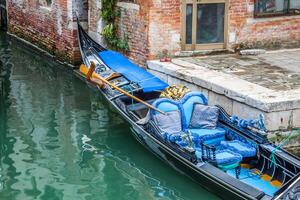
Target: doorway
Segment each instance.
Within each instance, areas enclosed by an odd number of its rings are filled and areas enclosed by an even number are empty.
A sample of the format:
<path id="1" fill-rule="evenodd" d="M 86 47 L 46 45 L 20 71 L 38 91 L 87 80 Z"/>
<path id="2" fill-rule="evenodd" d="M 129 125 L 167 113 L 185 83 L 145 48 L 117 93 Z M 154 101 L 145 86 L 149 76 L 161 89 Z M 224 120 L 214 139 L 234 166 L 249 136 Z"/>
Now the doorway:
<path id="1" fill-rule="evenodd" d="M 226 48 L 227 34 L 227 17 L 228 15 L 227 0 L 184 0 L 182 8 L 182 49 L 185 50 L 223 49 Z"/>

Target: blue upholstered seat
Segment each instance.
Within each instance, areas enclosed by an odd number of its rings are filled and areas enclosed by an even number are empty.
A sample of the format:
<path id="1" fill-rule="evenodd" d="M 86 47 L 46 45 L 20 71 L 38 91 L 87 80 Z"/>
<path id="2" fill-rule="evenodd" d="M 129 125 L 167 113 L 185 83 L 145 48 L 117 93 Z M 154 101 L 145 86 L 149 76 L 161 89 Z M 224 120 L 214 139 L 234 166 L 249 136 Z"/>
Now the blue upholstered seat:
<path id="1" fill-rule="evenodd" d="M 214 129 L 187 129 L 187 131 L 190 131 L 195 139 L 193 140 L 197 141 L 196 147 L 200 145 L 200 140 L 205 141 L 206 144 L 216 144 L 214 145 L 220 144 L 221 141 L 225 140 L 225 130 L 221 128 L 218 128 Z"/>
<path id="2" fill-rule="evenodd" d="M 242 161 L 242 157 L 241 155 L 230 150 L 224 149 L 226 150 L 222 150 L 216 151 L 216 162 L 218 166 L 224 166 L 229 165 L 238 164 Z"/>
<path id="3" fill-rule="evenodd" d="M 202 128 L 196 129 L 190 128 L 190 122 L 192 117 L 193 111 L 195 104 L 200 104 L 207 105 L 207 100 L 205 96 L 200 92 L 189 92 L 184 96 L 180 102 L 181 102 L 183 113 L 183 120 L 182 124 L 184 131 L 190 131 L 195 138 L 194 141 L 198 147 L 199 143 L 197 140 L 201 140 L 205 141 L 206 144 L 219 144 L 220 142 L 221 141 L 225 139 L 225 130 L 221 128 L 211 129 L 200 129 Z"/>
<path id="4" fill-rule="evenodd" d="M 207 105 L 207 100 L 205 96 L 200 92 L 190 92 L 186 94 L 185 95 L 180 101 L 182 107 L 183 115 L 183 129 L 185 130 L 189 128 L 190 123 L 193 112 L 194 105 L 196 104 L 200 104 Z"/>
<path id="5" fill-rule="evenodd" d="M 215 160 L 218 167 L 226 169 L 226 168 L 228 169 L 237 167 L 242 160 L 242 156 L 239 154 L 227 149 L 223 149 L 225 150 L 217 150 L 216 153 L 216 160 Z M 200 159 L 202 159 L 202 153 L 201 148 L 196 148 L 196 156 Z"/>
<path id="6" fill-rule="evenodd" d="M 179 101 L 163 98 L 156 100 L 152 105 L 162 111 L 166 112 L 168 115 L 162 115 L 154 110 L 150 110 L 150 115 L 153 120 L 161 130 L 162 135 L 165 140 L 175 143 L 182 147 L 188 146 L 189 142 L 181 137 L 188 133 L 189 133 L 196 151 L 196 155 L 199 159 L 206 158 L 207 160 L 211 160 L 211 156 L 215 155 L 214 160 L 218 167 L 223 170 L 234 169 L 232 168 L 238 169 L 243 157 L 252 157 L 256 155 L 256 149 L 254 145 L 246 141 L 240 140 L 233 138 L 234 134 L 229 131 L 217 126 L 215 129 L 193 128 L 190 127 L 190 122 L 192 118 L 193 110 L 195 104 L 200 104 L 207 105 L 207 100 L 203 94 L 198 92 L 189 92 Z M 229 138 L 233 141 L 225 141 L 225 134 L 227 139 Z M 202 147 L 206 145 L 210 146 L 208 149 Z M 211 154 L 211 146 L 213 150 L 215 154 Z"/>
<path id="7" fill-rule="evenodd" d="M 255 148 L 250 144 L 242 142 L 238 140 L 234 140 L 232 141 L 222 141 L 221 144 L 222 147 L 230 150 L 240 154 L 245 158 L 248 157 L 252 157 L 256 156 L 256 148 Z"/>
<path id="8" fill-rule="evenodd" d="M 167 112 L 165 113 L 171 112 L 176 110 L 180 112 L 181 117 L 180 122 L 178 119 L 178 123 L 181 123 L 182 128 L 181 132 L 191 132 L 193 141 L 195 147 L 199 147 L 200 143 L 200 139 L 202 141 L 204 140 L 206 144 L 218 144 L 225 139 L 225 130 L 221 128 L 211 129 L 189 129 L 190 121 L 193 113 L 193 109 L 195 104 L 200 104 L 207 105 L 207 99 L 202 93 L 198 92 L 189 92 L 178 102 L 170 99 L 164 98 L 159 99 L 155 101 L 152 105 L 162 111 Z M 163 127 L 165 130 L 161 130 L 168 133 L 163 133 L 166 140 L 170 139 L 174 142 L 179 142 L 180 146 L 184 146 L 184 142 L 180 141 L 179 137 L 171 137 L 167 134 L 174 134 L 173 129 L 169 128 Z M 157 121 L 157 117 L 154 116 L 160 114 L 152 109 L 151 111 L 151 116 L 154 121 Z M 164 118 L 164 116 L 161 116 L 160 119 Z M 170 121 L 169 119 L 165 121 Z M 156 124 L 162 124 L 161 123 Z"/>

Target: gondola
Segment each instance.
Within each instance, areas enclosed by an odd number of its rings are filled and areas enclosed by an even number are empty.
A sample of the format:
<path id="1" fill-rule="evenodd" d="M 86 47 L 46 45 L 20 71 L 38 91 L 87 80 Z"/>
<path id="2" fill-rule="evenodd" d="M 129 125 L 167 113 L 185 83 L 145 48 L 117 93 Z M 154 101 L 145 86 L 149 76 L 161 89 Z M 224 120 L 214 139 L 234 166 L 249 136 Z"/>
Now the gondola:
<path id="1" fill-rule="evenodd" d="M 131 98 L 106 84 L 101 86 L 97 85 L 98 90 L 119 114 L 130 124 L 133 136 L 143 145 L 153 153 L 175 169 L 184 174 L 224 199 L 300 199 L 300 161 L 297 157 L 268 141 L 262 115 L 256 120 L 250 120 L 240 119 L 236 116 L 229 116 L 221 106 L 208 106 L 207 98 L 200 92 L 194 91 L 185 93 L 180 99 L 176 100 L 160 96 L 168 88 L 168 84 L 129 61 L 126 57 L 117 52 L 109 50 L 98 44 L 87 34 L 78 22 L 78 39 L 84 66 L 88 68 L 94 63 L 96 68 L 93 75 L 104 78 L 110 83 L 149 104 L 157 110 L 150 108 L 146 105 Z M 85 79 L 88 75 L 81 70 L 76 72 L 80 78 Z"/>

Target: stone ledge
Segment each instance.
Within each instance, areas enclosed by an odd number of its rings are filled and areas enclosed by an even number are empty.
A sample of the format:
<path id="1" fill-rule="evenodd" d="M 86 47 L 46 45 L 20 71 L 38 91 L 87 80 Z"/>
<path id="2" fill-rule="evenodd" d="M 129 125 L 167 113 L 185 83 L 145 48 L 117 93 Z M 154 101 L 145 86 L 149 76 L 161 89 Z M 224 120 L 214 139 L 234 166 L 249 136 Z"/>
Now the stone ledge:
<path id="1" fill-rule="evenodd" d="M 217 84 L 218 81 L 222 80 L 222 77 L 218 77 L 220 72 L 216 72 L 214 71 L 210 72 L 205 68 L 202 70 L 191 65 L 187 67 L 183 67 L 170 63 L 161 63 L 158 61 L 148 61 L 149 71 L 169 84 L 181 84 L 185 85 L 192 90 L 201 91 L 208 99 L 210 105 L 220 105 L 231 115 L 235 114 L 242 118 L 256 118 L 261 113 L 263 113 L 265 117 L 266 126 L 269 131 L 286 130 L 300 127 L 299 116 L 300 118 L 300 109 L 290 109 L 286 110 L 274 109 L 271 111 L 266 109 L 271 105 L 265 105 L 264 99 L 260 100 L 254 99 L 252 105 L 255 104 L 259 107 L 263 107 L 266 111 L 249 105 L 250 99 L 250 95 L 244 94 L 240 94 L 241 91 L 230 91 L 223 85 Z M 233 84 L 231 83 L 230 87 L 235 87 L 244 81 L 239 79 L 240 83 Z M 228 78 L 228 82 L 236 81 L 232 78 Z M 267 88 L 260 88 L 262 93 Z M 203 75 L 205 75 L 207 80 L 203 80 Z M 189 73 L 187 76 L 187 72 L 195 72 L 193 73 Z M 202 76 L 198 76 L 200 72 Z"/>
<path id="2" fill-rule="evenodd" d="M 300 89 L 284 91 L 275 91 L 255 84 L 227 74 L 220 72 L 208 69 L 202 66 L 197 65 L 177 59 L 173 59 L 172 63 L 163 63 L 156 60 L 151 61 L 147 61 L 149 69 L 190 83 L 222 95 L 239 102 L 266 112 L 284 111 L 289 110 L 300 109 Z"/>
<path id="3" fill-rule="evenodd" d="M 247 19 L 247 24 L 253 24 L 261 22 L 272 22 L 281 20 L 296 19 L 300 19 L 300 15 L 291 15 L 287 16 L 279 16 L 269 17 L 255 18 L 251 18 Z"/>
<path id="4" fill-rule="evenodd" d="M 183 57 L 200 56 L 210 55 L 219 54 L 230 54 L 234 53 L 234 51 L 229 49 L 213 49 L 211 50 L 202 50 L 186 51 L 179 51 L 175 53 L 175 56 L 179 57 Z"/>

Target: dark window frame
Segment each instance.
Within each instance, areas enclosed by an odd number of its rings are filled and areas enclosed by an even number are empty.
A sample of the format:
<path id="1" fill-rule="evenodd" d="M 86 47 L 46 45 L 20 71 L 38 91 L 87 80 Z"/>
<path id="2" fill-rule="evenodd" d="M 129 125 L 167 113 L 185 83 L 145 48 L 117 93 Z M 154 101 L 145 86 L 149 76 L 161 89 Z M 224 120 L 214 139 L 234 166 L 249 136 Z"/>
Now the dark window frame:
<path id="1" fill-rule="evenodd" d="M 254 17 L 257 18 L 265 18 L 270 17 L 287 16 L 291 16 L 300 15 L 300 7 L 299 9 L 299 13 L 293 12 L 291 12 L 290 4 L 290 0 L 286 0 L 287 2 L 287 7 L 284 11 L 275 13 L 270 13 L 264 12 L 266 13 L 260 12 L 258 10 L 258 6 L 257 6 L 260 1 L 264 1 L 262 0 L 255 0 L 254 3 Z"/>
<path id="2" fill-rule="evenodd" d="M 182 8 L 181 17 L 181 23 L 182 21 L 181 30 L 181 49 L 184 51 L 208 50 L 211 49 L 226 49 L 228 42 L 228 34 L 229 6 L 229 0 L 182 0 L 181 10 Z M 223 42 L 207 43 L 202 43 L 198 44 L 197 41 L 197 9 L 196 9 L 198 4 L 224 4 L 224 15 L 223 17 L 224 19 Z M 187 42 L 187 8 L 188 4 L 192 6 L 192 23 L 191 21 L 192 33 L 192 40 L 191 42 Z"/>

